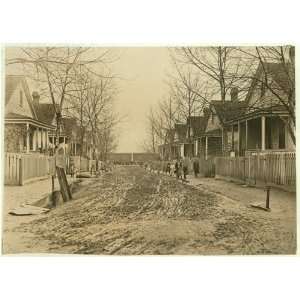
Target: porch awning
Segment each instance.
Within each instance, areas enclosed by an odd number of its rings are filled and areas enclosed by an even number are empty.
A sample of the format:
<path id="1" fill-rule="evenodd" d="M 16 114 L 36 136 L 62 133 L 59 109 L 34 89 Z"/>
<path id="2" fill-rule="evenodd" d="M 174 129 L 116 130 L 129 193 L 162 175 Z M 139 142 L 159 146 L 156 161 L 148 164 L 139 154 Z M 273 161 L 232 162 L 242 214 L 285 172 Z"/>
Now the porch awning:
<path id="1" fill-rule="evenodd" d="M 48 124 L 37 120 L 30 117 L 28 117 L 21 115 L 13 113 L 10 113 L 5 116 L 5 123 L 8 124 L 28 124 L 41 128 L 51 130 L 55 130 L 56 127 L 53 125 Z"/>
<path id="2" fill-rule="evenodd" d="M 213 129 L 215 130 L 211 130 L 204 133 L 199 136 L 199 138 L 206 137 L 220 137 L 222 136 L 222 132 L 221 129 Z"/>
<path id="3" fill-rule="evenodd" d="M 250 112 L 248 112 L 236 118 L 226 122 L 225 125 L 232 125 L 236 124 L 241 121 L 251 120 L 254 119 L 258 118 L 262 116 L 270 116 L 270 117 L 274 116 L 278 116 L 285 117 L 289 116 L 289 114 L 284 107 L 280 106 L 279 107 L 275 107 L 271 109 L 263 109 L 257 110 Z"/>

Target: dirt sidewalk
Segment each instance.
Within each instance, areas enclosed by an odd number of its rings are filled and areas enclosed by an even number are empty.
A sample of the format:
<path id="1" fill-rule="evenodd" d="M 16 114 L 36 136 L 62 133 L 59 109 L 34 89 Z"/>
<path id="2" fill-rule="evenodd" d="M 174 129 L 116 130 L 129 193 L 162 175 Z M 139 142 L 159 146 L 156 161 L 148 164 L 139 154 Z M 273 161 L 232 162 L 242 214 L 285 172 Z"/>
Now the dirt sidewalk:
<path id="1" fill-rule="evenodd" d="M 43 215 L 19 216 L 14 216 L 9 214 L 9 211 L 14 208 L 16 208 L 22 204 L 32 204 L 45 197 L 51 193 L 52 187 L 51 178 L 48 179 L 40 180 L 27 184 L 23 186 L 4 186 L 2 208 L 2 214 L 3 218 L 2 225 L 2 238 L 9 236 L 6 240 L 6 249 L 2 250 L 8 251 L 12 248 L 18 243 L 22 243 L 25 238 L 29 238 L 23 235 L 16 232 L 12 235 L 5 234 L 10 231 L 14 231 L 14 229 L 22 224 L 28 223 L 39 218 L 43 217 Z M 59 183 L 56 177 L 54 184 L 55 190 L 59 190 Z M 74 180 L 68 176 L 67 178 L 69 183 Z"/>
<path id="2" fill-rule="evenodd" d="M 191 174 L 188 177 L 189 184 L 195 187 L 204 187 L 209 190 L 216 193 L 223 195 L 239 202 L 247 206 L 253 204 L 259 204 L 265 207 L 266 199 L 266 190 L 262 188 L 251 187 L 240 184 L 219 179 L 209 178 L 199 177 L 201 178 L 194 178 Z M 277 188 L 271 188 L 270 195 L 270 207 L 273 214 L 277 213 L 289 215 L 294 215 L 296 211 L 296 193 L 284 191 Z"/>

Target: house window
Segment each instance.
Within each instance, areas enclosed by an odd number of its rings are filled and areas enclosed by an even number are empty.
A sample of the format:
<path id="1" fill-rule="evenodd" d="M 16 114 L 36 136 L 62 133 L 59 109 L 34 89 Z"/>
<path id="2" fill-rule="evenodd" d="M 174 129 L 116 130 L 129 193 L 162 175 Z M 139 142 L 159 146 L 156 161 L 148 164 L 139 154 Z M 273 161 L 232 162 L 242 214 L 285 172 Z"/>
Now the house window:
<path id="1" fill-rule="evenodd" d="M 23 92 L 24 91 L 20 90 L 19 104 L 22 108 L 23 106 Z"/>

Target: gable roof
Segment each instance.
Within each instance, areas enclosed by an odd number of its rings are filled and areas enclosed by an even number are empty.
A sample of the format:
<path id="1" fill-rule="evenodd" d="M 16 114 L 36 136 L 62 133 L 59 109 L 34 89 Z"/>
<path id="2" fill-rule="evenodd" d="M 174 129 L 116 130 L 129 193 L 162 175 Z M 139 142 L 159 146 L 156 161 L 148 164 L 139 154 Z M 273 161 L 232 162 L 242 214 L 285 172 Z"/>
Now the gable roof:
<path id="1" fill-rule="evenodd" d="M 22 81 L 22 76 L 12 75 L 8 75 L 6 76 L 5 85 L 5 105 L 7 105 L 10 100 L 13 93 L 17 87 Z"/>
<path id="2" fill-rule="evenodd" d="M 289 78 L 289 74 L 292 75 L 292 68 L 291 64 L 273 63 L 264 63 L 263 65 L 260 63 L 257 68 L 256 72 L 253 79 L 252 80 L 249 90 L 246 96 L 247 103 L 250 99 L 261 75 L 264 72 L 274 80 L 283 91 L 287 94 L 289 93 L 290 84 L 289 83 L 290 79 Z"/>
<path id="3" fill-rule="evenodd" d="M 33 115 L 37 120 L 37 114 L 33 105 L 31 96 L 27 82 L 25 76 L 21 75 L 6 75 L 5 82 L 5 105 L 7 105 L 11 99 L 13 94 L 17 87 L 18 87 L 21 83 L 24 90 L 26 98 Z"/>
<path id="4" fill-rule="evenodd" d="M 190 125 L 192 129 L 193 133 L 194 136 L 198 136 L 202 134 L 205 130 L 207 125 L 207 121 L 208 121 L 207 115 L 203 116 L 192 116 L 187 118 L 187 122 L 188 126 Z"/>
<path id="5" fill-rule="evenodd" d="M 218 101 L 212 101 L 211 104 L 214 108 L 218 117 L 223 124 L 226 122 L 238 117 L 244 114 L 247 106 L 247 102 L 245 101 L 236 101 L 238 102 L 230 101 L 224 101 L 226 102 Z"/>

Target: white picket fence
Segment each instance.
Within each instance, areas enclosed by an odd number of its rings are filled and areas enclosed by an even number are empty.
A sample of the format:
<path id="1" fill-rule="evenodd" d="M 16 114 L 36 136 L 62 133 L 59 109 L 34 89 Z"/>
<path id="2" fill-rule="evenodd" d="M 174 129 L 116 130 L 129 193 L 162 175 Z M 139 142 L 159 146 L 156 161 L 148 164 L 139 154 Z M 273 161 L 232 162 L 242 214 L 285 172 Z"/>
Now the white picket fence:
<path id="1" fill-rule="evenodd" d="M 40 154 L 10 153 L 5 153 L 5 179 L 4 181 L 5 185 L 22 185 L 27 182 L 31 180 L 36 178 L 40 178 L 56 174 L 55 173 L 55 165 L 58 165 L 64 168 L 68 171 L 70 163 L 74 164 L 77 170 L 83 171 L 87 171 L 96 170 L 96 160 L 89 160 L 89 159 L 77 156 L 75 157 L 57 156 L 55 161 L 55 156 L 48 156 Z"/>
<path id="2" fill-rule="evenodd" d="M 228 177 L 233 179 L 246 180 L 256 183 L 257 180 L 269 184 L 292 186 L 296 186 L 296 156 L 294 152 L 285 152 L 281 153 L 266 153 L 254 155 L 250 155 L 246 157 L 216 157 L 216 175 L 221 176 Z"/>
<path id="3" fill-rule="evenodd" d="M 39 154 L 25 154 L 9 153 L 5 153 L 5 172 L 4 181 L 5 185 L 22 185 L 31 179 L 44 177 L 54 173 L 55 165 L 54 157 L 47 156 Z"/>

